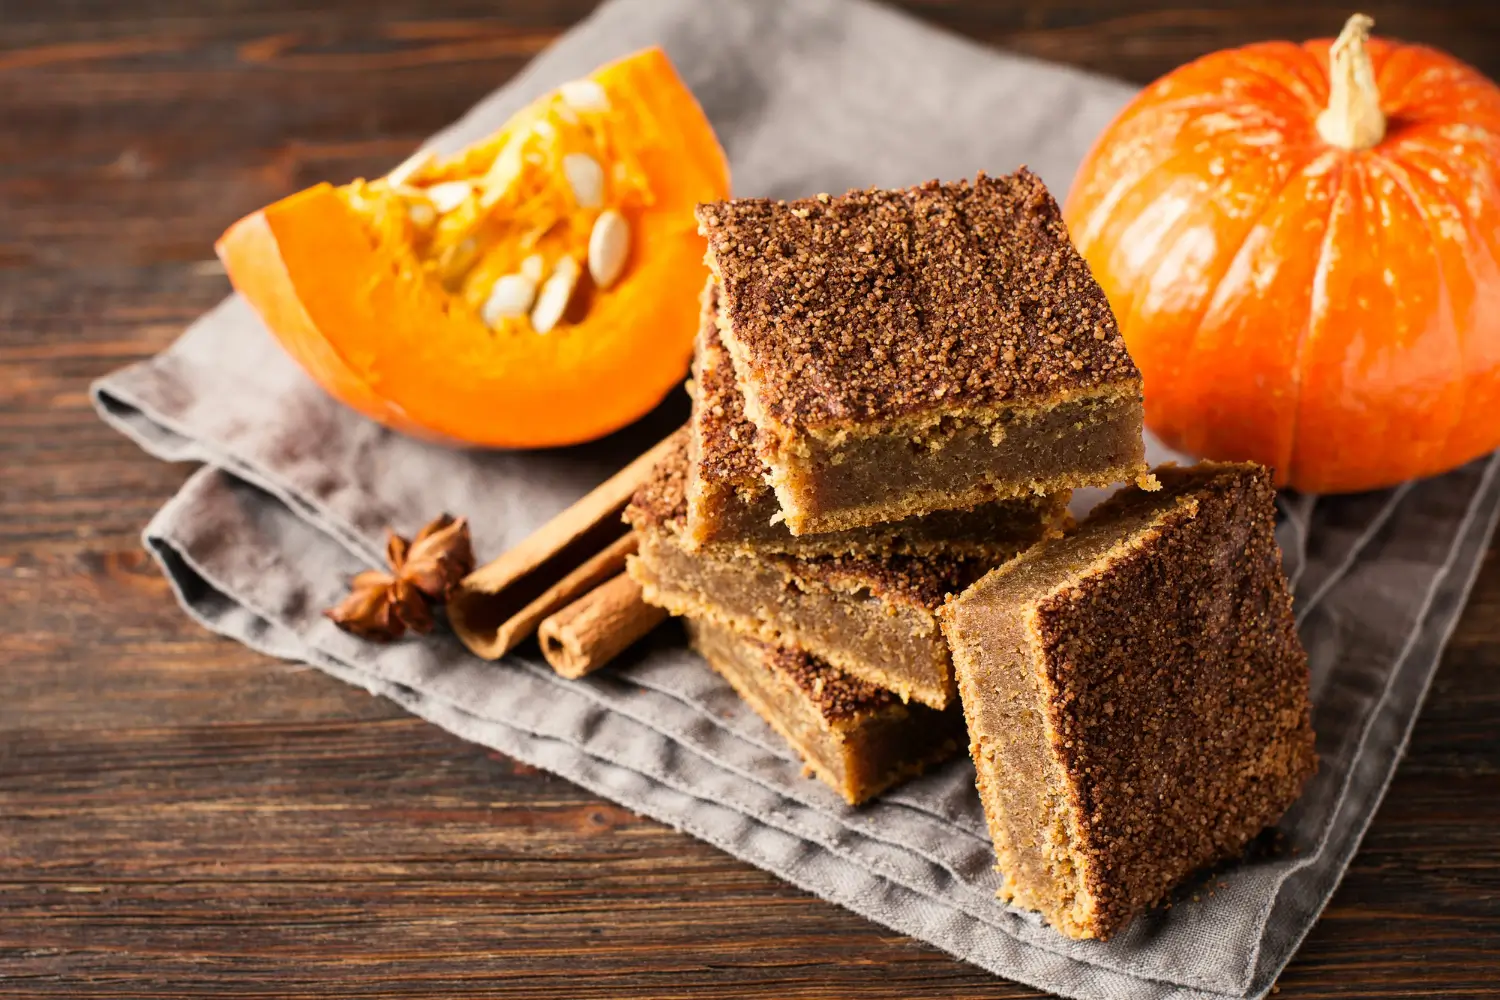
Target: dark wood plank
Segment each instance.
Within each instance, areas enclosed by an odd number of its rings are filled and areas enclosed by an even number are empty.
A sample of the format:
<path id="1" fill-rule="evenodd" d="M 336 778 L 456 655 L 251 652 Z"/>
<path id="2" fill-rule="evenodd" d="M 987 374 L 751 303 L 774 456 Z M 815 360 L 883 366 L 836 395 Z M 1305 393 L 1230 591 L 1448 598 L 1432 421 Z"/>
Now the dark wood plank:
<path id="1" fill-rule="evenodd" d="M 508 76 L 593 4 L 585 0 L 324 2 L 224 0 L 194 7 L 160 0 L 68 4 L 7 0 L 0 15 L 0 696 L 0 996 L 528 997 L 533 996 L 1000 997 L 1033 995 L 817 900 L 710 848 L 551 777 L 457 740 L 354 688 L 211 637 L 187 621 L 137 542 L 141 527 L 191 470 L 152 462 L 94 420 L 85 396 L 88 379 L 159 349 L 227 290 L 209 244 L 239 214 L 315 180 L 379 171 Z M 1282 996 L 1492 996 L 1500 962 L 1500 719 L 1500 564 L 1492 556 L 1451 646 L 1396 782 L 1343 886 L 1281 984 Z M 998 45 L 1143 81 L 1208 50 L 1262 38 L 1331 34 L 1349 11 L 1326 0 L 1156 10 L 1101 0 L 1004 5 L 972 0 L 908 0 L 917 15 Z M 1380 30 L 1441 46 L 1500 76 L 1500 6 L 1471 3 L 1376 3 Z"/>

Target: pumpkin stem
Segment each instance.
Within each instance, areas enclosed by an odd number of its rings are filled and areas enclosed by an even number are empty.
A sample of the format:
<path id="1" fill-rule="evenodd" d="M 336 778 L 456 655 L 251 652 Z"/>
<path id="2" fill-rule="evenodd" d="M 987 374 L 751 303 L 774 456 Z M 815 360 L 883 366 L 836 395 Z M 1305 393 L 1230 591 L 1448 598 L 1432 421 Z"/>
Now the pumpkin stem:
<path id="1" fill-rule="evenodd" d="M 1380 106 L 1380 97 L 1367 44 L 1374 21 L 1361 12 L 1350 17 L 1330 49 L 1330 95 L 1328 107 L 1320 113 L 1316 123 L 1319 134 L 1330 144 L 1351 151 L 1367 149 L 1377 145 L 1385 136 L 1386 120 Z"/>

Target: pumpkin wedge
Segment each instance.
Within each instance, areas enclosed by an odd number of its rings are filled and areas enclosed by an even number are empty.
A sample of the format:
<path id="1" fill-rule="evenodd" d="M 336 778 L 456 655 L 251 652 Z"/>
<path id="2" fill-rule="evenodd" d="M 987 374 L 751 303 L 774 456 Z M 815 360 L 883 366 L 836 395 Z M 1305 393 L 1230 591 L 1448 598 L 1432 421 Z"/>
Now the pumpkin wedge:
<path id="1" fill-rule="evenodd" d="M 294 359 L 331 395 L 362 414 L 403 433 L 452 443 L 511 448 L 562 446 L 598 438 L 642 416 L 684 378 L 696 329 L 705 248 L 692 214 L 696 203 L 728 197 L 728 164 L 705 116 L 660 49 L 649 49 L 603 67 L 536 100 L 490 137 L 447 157 L 420 152 L 383 178 L 335 187 L 320 183 L 238 221 L 216 244 L 231 280 Z"/>

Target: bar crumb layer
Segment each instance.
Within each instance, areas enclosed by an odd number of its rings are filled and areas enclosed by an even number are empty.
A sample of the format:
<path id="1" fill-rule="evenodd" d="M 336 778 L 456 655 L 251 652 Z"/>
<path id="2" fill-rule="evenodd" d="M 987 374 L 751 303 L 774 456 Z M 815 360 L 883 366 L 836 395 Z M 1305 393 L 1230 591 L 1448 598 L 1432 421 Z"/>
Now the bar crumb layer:
<path id="1" fill-rule="evenodd" d="M 801 649 L 774 646 L 714 624 L 688 619 L 686 623 L 692 645 L 756 712 L 792 746 L 813 773 L 853 806 L 860 804 L 959 752 L 965 725 L 958 705 L 941 712 L 918 705 L 906 705 L 890 692 L 864 682 L 821 661 Z"/>

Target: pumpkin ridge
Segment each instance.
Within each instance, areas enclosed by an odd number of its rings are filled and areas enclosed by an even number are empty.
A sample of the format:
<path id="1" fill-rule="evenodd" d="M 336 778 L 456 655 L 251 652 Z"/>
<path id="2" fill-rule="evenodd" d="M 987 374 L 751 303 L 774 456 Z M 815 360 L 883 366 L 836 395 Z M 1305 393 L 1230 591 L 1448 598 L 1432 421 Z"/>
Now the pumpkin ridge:
<path id="1" fill-rule="evenodd" d="M 1429 63 L 1399 82 L 1399 87 L 1390 88 L 1390 82 L 1384 78 L 1387 66 L 1392 66 L 1391 74 L 1405 67 L 1393 57 L 1377 68 L 1377 81 L 1381 88 L 1383 109 L 1389 101 L 1392 114 L 1405 114 L 1413 107 L 1430 100 L 1431 88 L 1445 84 L 1469 91 L 1465 97 L 1482 99 L 1488 96 L 1487 80 L 1470 65 L 1438 51 L 1424 46 L 1407 46 L 1402 55 L 1409 60 L 1424 60 Z M 1418 120 L 1437 120 L 1450 119 L 1457 110 L 1469 111 L 1458 102 L 1458 108 L 1451 104 L 1444 106 L 1441 115 L 1429 111 Z"/>
<path id="2" fill-rule="evenodd" d="M 1075 229 L 1070 223 L 1069 230 L 1074 243 L 1081 249 L 1090 245 L 1097 239 L 1101 228 L 1107 224 L 1114 209 L 1155 172 L 1181 154 L 1176 149 L 1168 149 L 1165 156 L 1148 164 L 1131 163 L 1129 171 L 1121 171 L 1116 182 L 1097 195 L 1090 196 L 1093 203 L 1084 222 L 1085 226 Z M 1156 114 L 1158 108 L 1152 107 L 1152 114 L 1139 116 L 1132 124 L 1146 134 L 1157 132 L 1163 125 L 1156 120 L 1165 116 Z M 1096 149 L 1088 154 L 1085 162 L 1089 163 L 1100 150 Z M 1071 204 L 1074 195 L 1071 191 L 1068 199 Z"/>
<path id="3" fill-rule="evenodd" d="M 1377 86 L 1380 92 L 1382 108 L 1388 116 L 1397 117 L 1413 105 L 1412 94 L 1420 92 L 1420 88 L 1427 86 L 1438 76 L 1451 74 L 1454 67 L 1426 65 L 1413 74 L 1401 61 L 1393 58 L 1385 60 L 1376 69 Z M 1397 75 L 1405 71 L 1405 77 Z"/>
<path id="4" fill-rule="evenodd" d="M 1460 136 L 1453 136 L 1445 133 L 1454 126 L 1448 123 L 1410 120 L 1403 122 L 1403 127 L 1397 137 L 1397 143 L 1404 147 L 1413 147 L 1441 160 L 1449 147 L 1456 144 L 1485 146 L 1491 156 L 1500 161 L 1500 121 L 1494 129 L 1486 125 L 1467 124 L 1463 127 L 1467 134 Z"/>
<path id="5" fill-rule="evenodd" d="M 1123 317 L 1117 314 L 1117 323 L 1123 336 L 1127 330 L 1132 329 L 1145 297 L 1142 293 L 1149 282 L 1149 276 L 1155 271 L 1149 264 L 1155 264 L 1176 241 L 1166 239 L 1165 234 L 1156 241 L 1148 266 L 1137 268 L 1138 275 L 1144 276 L 1136 282 L 1130 290 L 1131 297 L 1127 313 Z M 1124 201 L 1133 191 L 1152 178 L 1154 170 L 1142 171 L 1118 201 Z M 1110 216 L 1111 212 L 1101 211 L 1097 213 L 1100 217 Z M 1168 232 L 1176 233 L 1176 223 Z"/>
<path id="6" fill-rule="evenodd" d="M 1441 253 L 1437 252 L 1438 235 L 1434 228 L 1436 223 L 1417 194 L 1412 183 L 1412 176 L 1405 165 L 1390 155 L 1377 155 L 1374 161 L 1389 170 L 1399 189 L 1410 202 L 1423 223 L 1429 240 L 1435 247 L 1432 256 L 1437 272 L 1440 286 L 1443 290 L 1442 307 L 1454 336 L 1458 369 L 1453 373 L 1454 416 L 1443 439 L 1444 448 L 1431 449 L 1440 453 L 1446 450 L 1461 427 L 1469 387 L 1464 371 L 1466 355 L 1465 342 L 1456 319 L 1453 302 L 1454 298 L 1448 270 L 1444 265 Z M 1450 204 L 1462 217 L 1461 206 Z M 1466 254 L 1470 242 L 1466 239 L 1464 243 Z"/>
<path id="7" fill-rule="evenodd" d="M 1192 358 L 1203 334 L 1205 321 L 1213 310 L 1225 281 L 1240 258 L 1253 235 L 1294 182 L 1304 174 L 1308 167 L 1323 155 L 1322 151 L 1313 150 L 1302 162 L 1292 166 L 1275 190 L 1252 212 L 1245 216 L 1246 225 L 1232 251 L 1219 256 L 1224 262 L 1211 284 L 1213 292 L 1206 296 L 1192 326 L 1193 333 L 1182 353 L 1184 368 Z M 1120 330 L 1134 329 L 1141 296 L 1134 296 L 1127 322 L 1120 322 Z"/>
<path id="8" fill-rule="evenodd" d="M 1293 395 L 1289 433 L 1289 453 L 1286 457 L 1285 473 L 1276 477 L 1278 482 L 1285 482 L 1296 478 L 1301 426 L 1302 398 L 1306 379 L 1304 370 L 1308 362 L 1307 351 L 1315 322 L 1327 309 L 1318 302 L 1327 303 L 1327 275 L 1330 264 L 1329 249 L 1333 242 L 1334 216 L 1346 182 L 1350 156 L 1344 155 L 1334 162 L 1338 174 L 1328 201 L 1328 210 L 1323 225 L 1323 234 L 1319 244 L 1317 261 L 1314 271 L 1307 318 L 1296 340 L 1296 359 L 1289 369 L 1293 378 Z"/>
<path id="9" fill-rule="evenodd" d="M 1259 120 L 1241 113 L 1245 103 L 1243 96 L 1222 92 L 1209 95 L 1191 93 L 1153 103 L 1130 119 L 1127 131 L 1119 138 L 1158 134 L 1167 131 L 1173 117 L 1185 115 L 1189 121 L 1217 112 L 1234 118 L 1244 132 L 1256 127 L 1280 132 L 1289 143 L 1298 139 L 1317 146 L 1310 122 L 1303 114 L 1316 115 L 1317 93 L 1302 94 L 1283 79 L 1263 69 L 1260 58 L 1274 51 L 1302 52 L 1301 47 L 1287 43 L 1269 42 L 1204 57 L 1189 67 L 1216 62 L 1226 63 L 1229 69 L 1251 74 L 1278 90 L 1290 107 L 1278 109 L 1275 123 L 1254 124 Z M 1086 228 L 1074 233 L 1075 243 L 1082 248 L 1092 244 L 1114 209 L 1157 171 L 1168 168 L 1174 159 L 1195 154 L 1167 145 L 1163 156 L 1144 163 L 1136 159 L 1120 182 L 1096 195 L 1091 195 Z M 1091 165 L 1104 147 L 1098 146 L 1087 155 L 1081 173 Z M 1227 133 L 1207 139 L 1215 144 L 1234 141 Z M 1300 167 L 1292 167 L 1287 177 L 1295 176 Z M 1299 73 L 1299 82 L 1311 82 Z M 1181 123 L 1173 131 L 1179 131 L 1184 127 Z M 1320 81 L 1326 91 L 1326 78 Z"/>
<path id="10" fill-rule="evenodd" d="M 1248 126 L 1249 119 L 1237 113 L 1244 103 L 1243 98 L 1223 92 L 1210 95 L 1188 94 L 1155 102 L 1131 117 L 1118 141 L 1139 142 L 1133 137 L 1159 134 L 1167 130 L 1173 116 L 1185 116 L 1189 121 L 1216 112 L 1240 119 Z M 1164 156 L 1147 162 L 1133 161 L 1127 174 L 1103 192 L 1089 196 L 1093 204 L 1088 213 L 1087 228 L 1073 232 L 1074 242 L 1081 247 L 1089 246 L 1097 237 L 1099 228 L 1107 223 L 1112 210 L 1153 174 L 1184 153 L 1181 149 L 1166 147 Z M 1281 80 L 1252 63 L 1239 59 L 1240 51 L 1203 57 L 1198 62 L 1222 61 L 1239 68 L 1249 67 L 1256 76 L 1279 88 L 1299 112 L 1306 110 L 1301 105 L 1303 97 Z M 1293 112 L 1282 112 L 1275 127 L 1290 139 L 1307 127 Z M 1104 148 L 1097 144 L 1084 160 L 1085 166 L 1093 163 Z M 1247 48 L 1258 51 L 1286 46 L 1290 43 L 1264 43 Z"/>
<path id="11" fill-rule="evenodd" d="M 1243 73 L 1253 73 L 1256 78 L 1277 88 L 1288 104 L 1298 110 L 1315 116 L 1328 98 L 1329 82 L 1326 64 L 1322 64 L 1303 46 L 1272 42 L 1248 46 L 1231 52 L 1231 66 Z M 1296 52 L 1298 66 L 1292 67 L 1290 59 L 1280 59 L 1281 68 L 1290 72 L 1285 76 L 1266 71 L 1260 63 L 1261 58 L 1275 66 L 1280 54 L 1291 55 Z M 1294 79 L 1301 87 L 1293 87 L 1289 79 Z"/>
<path id="12" fill-rule="evenodd" d="M 1320 76 L 1315 65 L 1311 75 L 1296 74 L 1295 79 L 1306 91 L 1292 85 L 1288 78 L 1268 71 L 1263 67 L 1274 60 L 1269 53 L 1286 43 L 1263 43 L 1227 53 L 1219 53 L 1201 60 L 1225 63 L 1226 72 L 1254 78 L 1257 82 L 1276 91 L 1278 127 L 1285 131 L 1304 128 L 1303 114 L 1315 116 L 1326 96 L 1327 86 L 1326 74 Z M 1245 94 L 1224 90 L 1212 93 L 1186 93 L 1153 103 L 1148 107 L 1149 115 L 1141 113 L 1132 124 L 1137 125 L 1143 119 L 1155 127 L 1146 131 L 1161 131 L 1163 112 L 1187 112 L 1196 117 L 1215 110 L 1248 121 L 1249 117 L 1242 112 L 1248 103 Z M 1258 110 L 1263 113 L 1269 109 L 1262 103 L 1257 103 Z M 1300 47 L 1292 46 L 1293 51 L 1301 53 Z"/>
<path id="13" fill-rule="evenodd" d="M 1192 151 L 1175 150 L 1173 155 L 1146 169 L 1142 169 L 1132 178 L 1122 184 L 1123 190 L 1119 197 L 1097 202 L 1088 215 L 1090 220 L 1098 219 L 1101 225 L 1108 222 L 1113 209 L 1135 192 L 1140 186 L 1153 179 L 1157 171 L 1167 168 L 1178 158 L 1193 159 L 1197 154 Z M 1244 217 L 1249 226 L 1229 258 L 1231 263 L 1242 247 L 1243 240 L 1290 183 L 1320 152 L 1314 149 L 1302 163 L 1295 163 L 1288 168 L 1287 175 L 1261 206 Z M 1086 234 L 1076 239 L 1077 244 L 1082 247 L 1090 246 L 1099 235 L 1092 224 Z M 1166 250 L 1169 244 L 1165 233 L 1150 261 L 1155 262 Z M 1133 296 L 1128 318 L 1134 319 L 1139 299 Z M 1225 177 L 1221 186 L 1230 187 L 1233 175 Z M 1149 274 L 1151 268 L 1141 267 L 1140 273 Z M 1175 225 L 1167 234 L 1175 234 Z M 1127 324 L 1121 323 L 1122 332 Z"/>

